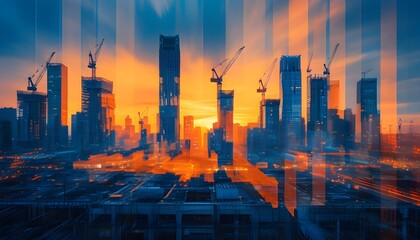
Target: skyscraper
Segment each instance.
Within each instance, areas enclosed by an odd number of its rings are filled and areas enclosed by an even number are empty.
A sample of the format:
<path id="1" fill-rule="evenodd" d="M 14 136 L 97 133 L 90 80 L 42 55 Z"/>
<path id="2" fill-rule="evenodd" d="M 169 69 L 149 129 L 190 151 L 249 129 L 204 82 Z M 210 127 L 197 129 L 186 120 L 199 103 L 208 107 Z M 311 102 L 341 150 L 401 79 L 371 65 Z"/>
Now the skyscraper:
<path id="1" fill-rule="evenodd" d="M 379 115 L 377 107 L 377 78 L 363 78 L 357 82 L 357 105 L 358 115 L 361 118 L 356 120 L 360 123 L 361 144 L 362 148 L 370 150 L 379 150 L 380 142 L 380 136 Z"/>
<path id="2" fill-rule="evenodd" d="M 280 74 L 281 82 L 280 91 L 282 94 L 282 123 L 284 130 L 283 132 L 286 139 L 284 139 L 288 144 L 288 146 L 297 146 L 303 144 L 303 124 L 301 106 L 302 108 L 301 68 L 300 55 L 298 56 L 282 56 L 280 60 Z"/>
<path id="3" fill-rule="evenodd" d="M 326 77 L 322 76 L 315 76 L 310 78 L 308 93 L 309 102 L 308 107 L 308 147 L 320 147 L 325 144 L 327 139 L 328 121 L 328 96 L 327 81 Z"/>
<path id="4" fill-rule="evenodd" d="M 57 147 L 58 146 L 67 146 L 68 142 L 68 126 L 67 122 L 68 106 L 68 82 L 67 67 L 60 63 L 49 63 L 47 69 L 47 78 L 48 100 L 48 120 L 47 131 L 48 145 Z"/>
<path id="5" fill-rule="evenodd" d="M 114 145 L 115 141 L 115 130 L 114 132 L 115 118 L 114 112 L 115 106 L 115 101 L 113 91 L 113 83 L 106 79 L 98 77 L 92 79 L 91 77 L 82 77 L 82 113 L 84 113 L 87 119 L 88 127 L 88 143 L 91 148 L 95 150 L 105 150 Z"/>
<path id="6" fill-rule="evenodd" d="M 221 150 L 218 154 L 218 162 L 219 166 L 226 165 L 233 165 L 233 125 L 234 95 L 234 90 L 221 90 L 219 93 L 219 107 L 220 115 L 219 128 L 222 135 L 221 140 Z"/>
<path id="7" fill-rule="evenodd" d="M 159 132 L 159 141 L 166 141 L 169 146 L 175 147 L 176 152 L 179 151 L 180 127 L 179 113 L 180 93 L 180 54 L 179 39 L 178 35 L 174 36 L 166 36 L 160 35 L 159 60 L 159 112 L 160 121 Z"/>
<path id="8" fill-rule="evenodd" d="M 18 103 L 17 110 L 17 141 L 20 146 L 34 148 L 43 147 L 45 143 L 46 133 L 46 116 L 47 94 L 39 92 L 31 91 L 17 91 L 17 99 Z"/>

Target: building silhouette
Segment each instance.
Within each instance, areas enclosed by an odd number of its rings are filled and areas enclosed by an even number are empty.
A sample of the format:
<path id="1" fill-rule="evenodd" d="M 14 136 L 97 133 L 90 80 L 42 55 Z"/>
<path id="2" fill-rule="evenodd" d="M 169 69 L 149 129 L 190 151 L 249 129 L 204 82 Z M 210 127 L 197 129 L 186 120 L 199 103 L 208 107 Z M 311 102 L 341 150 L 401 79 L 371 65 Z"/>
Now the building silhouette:
<path id="1" fill-rule="evenodd" d="M 68 106 L 68 70 L 66 66 L 60 63 L 50 63 L 47 67 L 47 80 L 48 102 L 47 134 L 48 142 L 48 146 L 63 147 L 68 145 L 68 126 L 67 122 Z"/>
<path id="2" fill-rule="evenodd" d="M 186 116 L 184 116 L 184 125 L 183 123 L 184 133 L 185 147 L 186 149 L 190 149 L 191 145 L 191 141 L 193 140 L 194 134 L 194 117 L 190 115 Z"/>
<path id="3" fill-rule="evenodd" d="M 95 151 L 107 150 L 115 145 L 115 132 L 114 128 L 115 122 L 115 117 L 114 113 L 115 105 L 115 100 L 113 92 L 113 83 L 107 79 L 98 77 L 94 78 L 88 77 L 82 77 L 82 113 L 80 121 L 83 122 L 87 122 L 88 126 L 88 144 L 89 148 Z M 83 120 L 84 116 L 88 119 Z"/>
<path id="4" fill-rule="evenodd" d="M 380 146 L 380 134 L 379 113 L 377 107 L 377 78 L 363 78 L 357 82 L 357 105 L 358 115 L 361 118 L 356 120 L 360 122 L 361 145 L 362 149 L 373 150 L 379 150 Z"/>
<path id="5" fill-rule="evenodd" d="M 233 165 L 233 121 L 234 99 L 234 90 L 222 90 L 219 92 L 218 105 L 220 114 L 218 114 L 219 118 L 218 122 L 219 126 L 219 131 L 216 133 L 221 134 L 220 138 L 221 140 L 221 148 L 218 154 L 218 166 L 227 165 Z"/>
<path id="6" fill-rule="evenodd" d="M 41 92 L 31 91 L 17 91 L 17 142 L 19 146 L 31 148 L 37 148 L 44 147 L 46 138 L 46 134 L 47 94 Z"/>
<path id="7" fill-rule="evenodd" d="M 170 150 L 174 153 L 178 153 L 180 149 L 179 145 L 180 135 L 180 122 L 179 115 L 180 107 L 180 54 L 179 39 L 178 35 L 174 36 L 166 36 L 160 35 L 159 54 L 159 126 L 159 141 L 165 141 L 168 145 Z"/>
<path id="8" fill-rule="evenodd" d="M 287 56 L 283 55 L 280 60 L 280 87 L 282 95 L 282 120 L 284 139 L 289 147 L 298 146 L 303 144 L 303 140 L 304 128 L 301 109 L 302 103 L 301 62 L 300 56 Z"/>
<path id="9" fill-rule="evenodd" d="M 279 114 L 280 106 L 280 100 L 278 99 L 266 99 L 265 102 L 265 121 L 264 119 L 265 124 L 264 135 L 265 135 L 264 140 L 265 141 L 264 145 L 267 150 L 276 148 L 280 146 L 281 142 L 279 138 L 280 134 L 280 118 Z"/>
<path id="10" fill-rule="evenodd" d="M 0 108 L 0 152 L 3 152 L 12 150 L 15 145 L 17 132 L 16 108 Z"/>
<path id="11" fill-rule="evenodd" d="M 327 140 L 328 120 L 328 97 L 327 78 L 323 76 L 314 76 L 309 79 L 308 94 L 308 98 L 309 102 L 308 107 L 308 147 L 316 147 L 320 149 L 325 145 Z"/>

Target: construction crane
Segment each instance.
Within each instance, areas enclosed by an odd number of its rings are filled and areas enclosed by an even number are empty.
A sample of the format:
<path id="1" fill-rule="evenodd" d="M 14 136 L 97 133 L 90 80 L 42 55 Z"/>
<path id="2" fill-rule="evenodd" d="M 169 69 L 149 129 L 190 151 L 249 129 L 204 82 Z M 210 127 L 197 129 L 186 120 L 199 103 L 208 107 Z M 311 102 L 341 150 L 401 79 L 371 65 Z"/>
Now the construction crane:
<path id="1" fill-rule="evenodd" d="M 146 108 L 142 113 L 138 112 L 139 119 L 140 131 L 140 135 L 141 133 L 141 132 L 143 129 L 144 122 L 143 120 L 144 116 L 148 113 L 148 108 Z"/>
<path id="2" fill-rule="evenodd" d="M 33 92 L 37 91 L 37 87 L 39 83 L 42 79 L 46 71 L 48 65 L 53 57 L 55 53 L 56 52 L 52 52 L 52 53 L 48 59 L 46 60 L 45 64 L 41 65 L 41 68 L 36 70 L 36 71 L 32 76 L 28 77 L 28 83 L 27 90 L 29 91 L 33 91 Z M 33 80 L 33 79 L 38 72 L 39 72 L 39 74 L 36 79 L 34 83 Z"/>
<path id="3" fill-rule="evenodd" d="M 100 54 L 101 49 L 103 45 L 104 40 L 103 38 L 99 45 L 98 43 L 97 45 L 96 45 L 94 54 L 92 56 L 92 52 L 90 50 L 89 55 L 89 61 L 88 68 L 91 68 L 92 70 L 92 79 L 95 78 L 96 78 L 96 64 Z"/>
<path id="4" fill-rule="evenodd" d="M 330 86 L 330 68 L 336 54 L 338 48 L 340 44 L 338 42 L 335 46 L 333 51 L 329 59 L 327 64 L 324 64 L 324 72 L 323 72 L 327 79 L 327 85 L 329 90 Z"/>
<path id="5" fill-rule="evenodd" d="M 217 84 L 217 93 L 219 97 L 219 93 L 222 89 L 223 76 L 225 75 L 232 66 L 241 53 L 245 47 L 246 46 L 243 46 L 236 52 L 234 56 L 229 62 L 226 66 L 222 73 L 219 75 L 216 70 L 216 68 L 225 63 L 229 58 L 227 58 L 212 68 L 212 76 L 210 80 L 212 82 L 218 83 Z"/>
<path id="6" fill-rule="evenodd" d="M 312 70 L 310 67 L 312 61 L 313 55 L 313 53 L 311 53 L 311 55 L 309 59 L 306 71 L 307 73 L 307 75 L 308 78 L 312 75 L 310 74 Z"/>
<path id="7" fill-rule="evenodd" d="M 361 72 L 361 77 L 364 78 L 365 78 L 366 74 L 372 71 L 372 69 L 371 69 Z"/>
<path id="8" fill-rule="evenodd" d="M 263 128 L 263 108 L 265 105 L 265 93 L 267 90 L 267 86 L 271 78 L 271 76 L 275 66 L 278 59 L 279 58 L 275 58 L 269 67 L 263 75 L 259 81 L 259 88 L 257 89 L 257 93 L 261 93 L 262 101 L 261 99 L 260 106 L 260 128 Z M 265 80 L 264 82 L 263 84 L 263 80 Z"/>

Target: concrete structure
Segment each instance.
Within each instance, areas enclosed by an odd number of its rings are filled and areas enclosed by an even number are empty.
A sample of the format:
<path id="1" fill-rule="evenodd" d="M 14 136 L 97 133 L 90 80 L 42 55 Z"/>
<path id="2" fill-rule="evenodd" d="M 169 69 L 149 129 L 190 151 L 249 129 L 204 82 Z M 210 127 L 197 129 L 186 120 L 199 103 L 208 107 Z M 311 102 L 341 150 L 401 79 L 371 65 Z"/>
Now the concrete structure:
<path id="1" fill-rule="evenodd" d="M 17 91 L 17 99 L 18 103 L 17 110 L 17 142 L 20 146 L 32 148 L 36 148 L 43 147 L 45 143 L 46 135 L 46 115 L 47 95 L 41 92 L 27 91 Z"/>
<path id="2" fill-rule="evenodd" d="M 283 100 L 282 103 L 282 122 L 284 130 L 285 139 L 289 146 L 299 146 L 303 144 L 304 125 L 302 119 L 302 103 L 301 62 L 300 55 L 298 56 L 282 56 L 280 60 L 280 92 Z"/>
<path id="3" fill-rule="evenodd" d="M 48 142 L 48 147 L 64 147 L 68 145 L 68 126 L 67 122 L 68 112 L 68 70 L 66 66 L 60 63 L 50 63 L 47 67 L 47 78 L 48 100 L 47 136 Z"/>
<path id="4" fill-rule="evenodd" d="M 166 36 L 160 35 L 159 44 L 159 119 L 159 134 L 160 136 L 159 141 L 166 141 L 170 149 L 176 153 L 180 151 L 179 147 L 180 133 L 179 104 L 180 106 L 180 54 L 179 39 L 178 35 L 174 36 Z"/>

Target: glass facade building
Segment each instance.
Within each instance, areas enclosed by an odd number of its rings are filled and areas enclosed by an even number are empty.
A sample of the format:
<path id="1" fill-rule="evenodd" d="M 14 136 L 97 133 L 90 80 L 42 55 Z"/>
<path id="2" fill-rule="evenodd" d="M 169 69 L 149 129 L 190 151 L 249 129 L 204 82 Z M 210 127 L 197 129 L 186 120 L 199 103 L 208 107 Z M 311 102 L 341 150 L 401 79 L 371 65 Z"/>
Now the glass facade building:
<path id="1" fill-rule="evenodd" d="M 90 147 L 100 150 L 105 150 L 115 145 L 115 133 L 114 129 L 115 121 L 115 116 L 114 112 L 115 106 L 115 101 L 113 91 L 113 83 L 106 79 L 97 77 L 93 79 L 90 77 L 82 77 L 82 112 L 87 119 L 88 127 L 88 143 Z"/>
<path id="2" fill-rule="evenodd" d="M 300 56 L 282 56 L 280 60 L 280 90 L 283 101 L 282 102 L 282 122 L 284 130 L 285 142 L 287 142 L 289 146 L 297 146 L 303 144 L 303 130 L 304 130 L 302 118 L 302 92 L 301 69 L 301 60 Z"/>
<path id="3" fill-rule="evenodd" d="M 327 81 L 326 77 L 322 76 L 315 76 L 310 78 L 309 82 L 308 97 L 309 101 L 308 108 L 308 147 L 320 147 L 324 144 L 325 146 L 328 127 L 328 94 Z"/>
<path id="4" fill-rule="evenodd" d="M 60 63 L 50 63 L 47 68 L 47 78 L 48 100 L 47 137 L 49 146 L 68 146 L 68 126 L 67 122 L 68 112 L 68 70 L 66 66 Z"/>
<path id="5" fill-rule="evenodd" d="M 179 149 L 180 132 L 179 108 L 180 104 L 180 57 L 179 36 L 166 36 L 160 35 L 159 54 L 159 119 L 160 117 L 159 126 L 159 141 L 166 141 L 169 146 L 175 146 L 176 149 Z"/>

